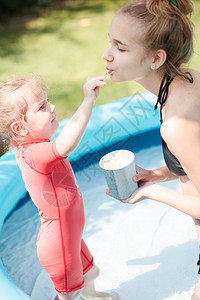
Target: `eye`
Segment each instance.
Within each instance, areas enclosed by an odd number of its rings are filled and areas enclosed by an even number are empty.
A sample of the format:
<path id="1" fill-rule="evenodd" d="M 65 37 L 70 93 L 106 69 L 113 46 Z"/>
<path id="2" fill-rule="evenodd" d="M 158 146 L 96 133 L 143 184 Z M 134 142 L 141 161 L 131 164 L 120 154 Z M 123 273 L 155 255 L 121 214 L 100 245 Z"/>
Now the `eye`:
<path id="1" fill-rule="evenodd" d="M 45 102 L 41 104 L 39 108 L 39 110 L 45 110 L 47 106 L 49 103 L 50 102 Z"/>
<path id="2" fill-rule="evenodd" d="M 126 50 L 122 48 L 121 49 L 118 45 L 117 48 L 120 52 L 125 52 Z"/>
<path id="3" fill-rule="evenodd" d="M 40 110 L 44 110 L 46 106 L 46 104 L 42 104 L 40 107 Z"/>

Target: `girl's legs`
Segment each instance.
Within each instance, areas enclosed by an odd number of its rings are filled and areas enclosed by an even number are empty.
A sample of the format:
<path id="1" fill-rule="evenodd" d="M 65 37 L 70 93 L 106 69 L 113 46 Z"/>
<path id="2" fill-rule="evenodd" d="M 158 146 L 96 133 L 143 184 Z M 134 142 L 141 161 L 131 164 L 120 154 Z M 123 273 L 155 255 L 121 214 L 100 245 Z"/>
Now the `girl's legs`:
<path id="1" fill-rule="evenodd" d="M 197 296 L 195 292 L 192 296 L 191 300 L 200 300 L 200 297 Z"/>
<path id="2" fill-rule="evenodd" d="M 100 272 L 97 266 L 95 264 L 84 276 L 85 286 L 83 290 L 81 292 L 81 296 L 80 296 L 82 300 L 120 300 L 119 296 L 115 293 L 109 294 L 111 293 L 100 292 L 96 291 L 94 283 L 95 278 L 97 278 L 98 277 Z"/>
<path id="3" fill-rule="evenodd" d="M 82 289 L 77 291 L 76 291 L 69 294 L 66 294 L 58 293 L 55 299 L 53 300 L 75 300 L 78 296 L 80 293 Z"/>

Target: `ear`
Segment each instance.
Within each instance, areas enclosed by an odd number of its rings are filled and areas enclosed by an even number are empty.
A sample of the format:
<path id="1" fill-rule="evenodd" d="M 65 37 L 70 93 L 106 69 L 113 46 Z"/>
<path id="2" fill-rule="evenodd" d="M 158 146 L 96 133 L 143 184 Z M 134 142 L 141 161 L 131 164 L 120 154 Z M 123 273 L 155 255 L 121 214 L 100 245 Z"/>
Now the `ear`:
<path id="1" fill-rule="evenodd" d="M 15 121 L 11 123 L 10 127 L 13 132 L 20 136 L 24 136 L 23 137 L 27 135 L 28 135 L 28 131 L 25 127 L 25 126 L 22 125 L 20 121 Z"/>
<path id="2" fill-rule="evenodd" d="M 167 58 L 167 54 L 165 50 L 161 49 L 160 49 L 158 50 L 157 50 L 154 56 L 151 64 L 151 68 L 154 70 L 158 69 L 162 66 L 163 66 Z"/>

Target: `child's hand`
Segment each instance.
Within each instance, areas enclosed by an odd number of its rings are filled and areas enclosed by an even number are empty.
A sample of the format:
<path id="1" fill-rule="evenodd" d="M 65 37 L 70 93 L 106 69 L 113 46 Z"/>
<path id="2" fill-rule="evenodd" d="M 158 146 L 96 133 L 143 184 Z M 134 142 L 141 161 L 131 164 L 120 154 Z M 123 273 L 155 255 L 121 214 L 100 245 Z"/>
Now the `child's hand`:
<path id="1" fill-rule="evenodd" d="M 93 78 L 94 77 L 88 77 L 87 81 L 86 82 L 83 87 L 84 98 L 86 99 L 86 98 L 90 100 L 94 101 L 94 104 L 95 103 L 99 95 L 99 91 L 100 87 L 105 86 L 106 84 L 106 82 L 102 81 L 105 79 L 107 71 L 101 76 L 97 77 Z"/>

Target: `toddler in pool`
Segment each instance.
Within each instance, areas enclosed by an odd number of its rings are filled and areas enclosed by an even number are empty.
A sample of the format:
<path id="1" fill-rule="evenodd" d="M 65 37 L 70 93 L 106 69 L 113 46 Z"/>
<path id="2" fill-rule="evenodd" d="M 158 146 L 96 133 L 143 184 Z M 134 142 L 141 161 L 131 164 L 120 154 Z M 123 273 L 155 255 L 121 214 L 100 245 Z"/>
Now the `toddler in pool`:
<path id="1" fill-rule="evenodd" d="M 94 285 L 94 280 L 99 274 L 99 269 L 94 263 L 93 257 L 82 238 L 85 220 L 83 200 L 80 188 L 76 185 L 72 168 L 67 158 L 70 153 L 77 147 L 84 133 L 94 105 L 98 97 L 100 87 L 105 86 L 105 75 L 88 79 L 83 88 L 84 96 L 83 102 L 55 140 L 50 141 L 58 128 L 55 106 L 49 102 L 47 94 L 38 80 L 31 78 L 21 78 L 6 81 L 0 84 L 0 133 L 7 138 L 11 147 L 17 147 L 16 158 L 21 170 L 24 182 L 34 204 L 38 207 L 41 223 L 37 241 L 37 253 L 41 264 L 53 282 L 57 293 L 56 300 L 74 300 L 80 293 L 83 300 L 112 300 L 119 299 L 118 295 L 114 293 L 110 294 L 96 291 Z"/>

